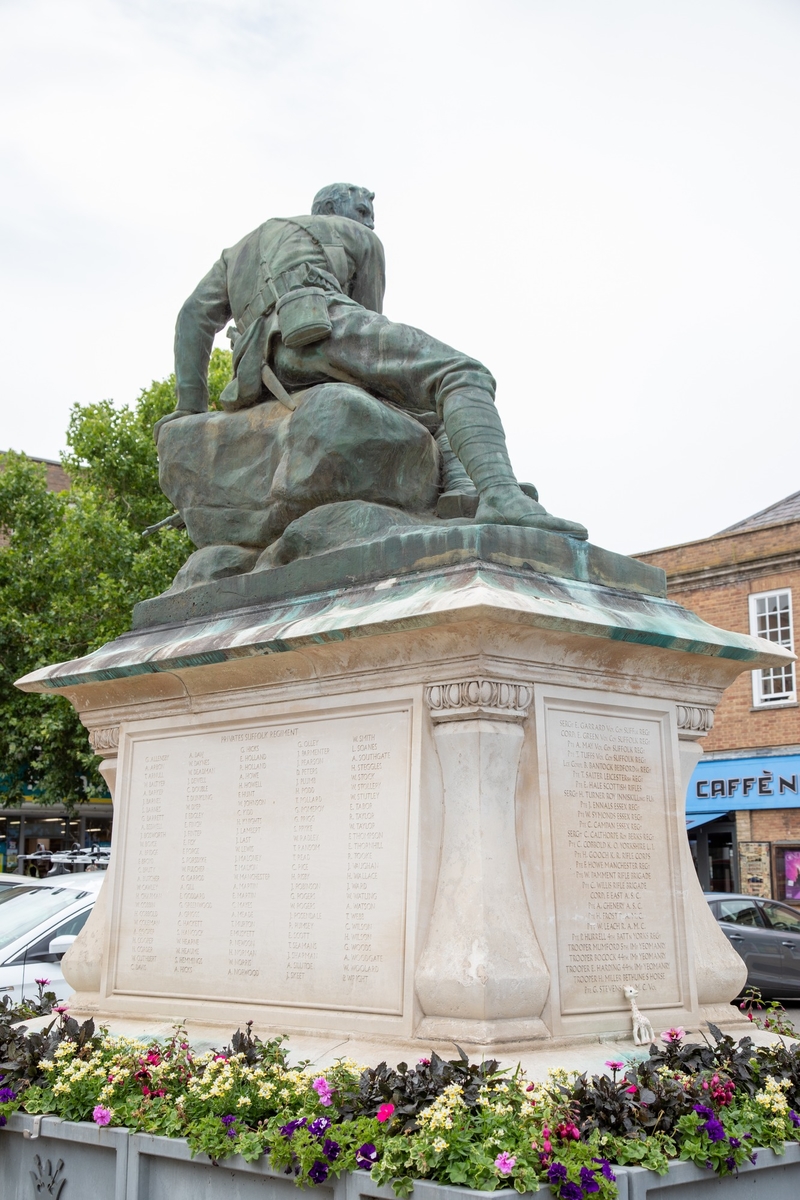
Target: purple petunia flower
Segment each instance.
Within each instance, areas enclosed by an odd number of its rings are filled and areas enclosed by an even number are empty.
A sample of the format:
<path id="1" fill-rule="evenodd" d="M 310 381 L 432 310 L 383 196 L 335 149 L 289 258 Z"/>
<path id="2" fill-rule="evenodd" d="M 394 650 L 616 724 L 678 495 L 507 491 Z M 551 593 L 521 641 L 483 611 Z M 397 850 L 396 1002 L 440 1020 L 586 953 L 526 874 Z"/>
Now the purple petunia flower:
<path id="1" fill-rule="evenodd" d="M 738 1138 L 730 1137 L 729 1142 L 730 1146 L 735 1149 L 741 1147 L 741 1142 Z"/>
<path id="2" fill-rule="evenodd" d="M 601 1173 L 606 1180 L 610 1182 L 616 1182 L 616 1176 L 611 1167 L 609 1160 L 605 1158 L 600 1157 L 598 1158 L 593 1158 L 592 1161 L 598 1164 Z"/>
<path id="3" fill-rule="evenodd" d="M 714 1111 L 707 1106 L 700 1104 L 695 1104 L 692 1109 L 702 1116 L 708 1119 L 714 1117 Z"/>
<path id="4" fill-rule="evenodd" d="M 583 1189 L 577 1184 L 567 1180 L 561 1187 L 559 1194 L 560 1200 L 583 1200 L 584 1194 Z"/>
<path id="5" fill-rule="evenodd" d="M 498 1154 L 494 1162 L 495 1169 L 502 1175 L 509 1175 L 512 1173 L 516 1163 L 516 1158 L 504 1151 Z"/>
<path id="6" fill-rule="evenodd" d="M 547 1177 L 549 1183 L 556 1185 L 566 1180 L 567 1176 L 567 1170 L 566 1166 L 558 1162 L 554 1162 L 548 1169 Z"/>
<path id="7" fill-rule="evenodd" d="M 378 1154 L 375 1145 L 371 1143 L 364 1143 L 356 1152 L 356 1163 L 359 1168 L 367 1170 L 371 1170 L 372 1166 L 378 1161 Z"/>
<path id="8" fill-rule="evenodd" d="M 324 1156 L 328 1159 L 329 1162 L 334 1162 L 341 1152 L 341 1147 L 337 1142 L 330 1138 L 326 1138 L 322 1148 Z"/>
<path id="9" fill-rule="evenodd" d="M 580 1170 L 580 1183 L 586 1195 L 600 1191 L 600 1185 L 596 1179 L 596 1173 L 591 1169 L 583 1166 Z"/>
<path id="10" fill-rule="evenodd" d="M 735 1160 L 733 1156 L 726 1158 L 725 1163 L 728 1170 L 732 1172 L 735 1168 Z"/>
<path id="11" fill-rule="evenodd" d="M 789 1116 L 792 1123 L 795 1127 L 800 1127 L 800 1116 L 793 1110 L 789 1110 Z"/>
<path id="12" fill-rule="evenodd" d="M 750 1160 L 751 1164 L 755 1165 L 758 1157 L 757 1152 L 753 1152 L 749 1157 L 749 1162 Z"/>
<path id="13" fill-rule="evenodd" d="M 329 1172 L 328 1166 L 320 1160 L 316 1160 L 309 1170 L 309 1178 L 317 1185 L 324 1183 L 328 1176 Z"/>
<path id="14" fill-rule="evenodd" d="M 314 1136 L 318 1138 L 327 1131 L 331 1124 L 330 1118 L 320 1117 L 312 1121 L 308 1126 L 309 1132 Z"/>
<path id="15" fill-rule="evenodd" d="M 285 1138 L 290 1140 L 297 1129 L 302 1127 L 307 1124 L 306 1118 L 302 1118 L 298 1119 L 295 1119 L 280 1127 L 279 1131 Z"/>
<path id="16" fill-rule="evenodd" d="M 227 1127 L 232 1125 L 236 1119 L 235 1115 L 227 1114 L 229 1115 L 223 1115 L 220 1119 L 223 1125 Z"/>
<path id="17" fill-rule="evenodd" d="M 4 1126 L 7 1123 L 6 1118 L 4 1115 L 0 1114 L 0 1127 Z"/>
<path id="18" fill-rule="evenodd" d="M 701 1128 L 712 1142 L 717 1142 L 725 1140 L 726 1136 L 722 1123 L 716 1118 L 712 1117 Z"/>
<path id="19" fill-rule="evenodd" d="M 0 1103 L 5 1103 L 13 1101 L 17 1098 L 17 1093 L 10 1087 L 0 1088 Z"/>
<path id="20" fill-rule="evenodd" d="M 110 1109 L 101 1105 L 96 1105 L 92 1114 L 93 1119 L 98 1126 L 106 1126 L 110 1124 L 112 1114 Z"/>

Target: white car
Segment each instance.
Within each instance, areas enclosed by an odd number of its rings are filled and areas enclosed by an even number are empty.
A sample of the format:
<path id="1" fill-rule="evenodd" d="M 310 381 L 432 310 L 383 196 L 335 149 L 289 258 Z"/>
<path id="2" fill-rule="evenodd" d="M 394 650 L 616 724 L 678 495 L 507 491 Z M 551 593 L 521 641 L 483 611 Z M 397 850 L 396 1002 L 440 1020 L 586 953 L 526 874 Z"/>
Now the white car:
<path id="1" fill-rule="evenodd" d="M 0 997 L 9 996 L 15 1005 L 24 999 L 34 999 L 38 993 L 37 979 L 43 978 L 49 981 L 45 990 L 53 990 L 60 1001 L 71 991 L 61 972 L 61 959 L 87 920 L 105 877 L 105 872 L 86 872 L 56 876 L 42 881 L 16 875 L 14 884 L 7 886 L 10 876 L 3 877 L 0 892 Z"/>

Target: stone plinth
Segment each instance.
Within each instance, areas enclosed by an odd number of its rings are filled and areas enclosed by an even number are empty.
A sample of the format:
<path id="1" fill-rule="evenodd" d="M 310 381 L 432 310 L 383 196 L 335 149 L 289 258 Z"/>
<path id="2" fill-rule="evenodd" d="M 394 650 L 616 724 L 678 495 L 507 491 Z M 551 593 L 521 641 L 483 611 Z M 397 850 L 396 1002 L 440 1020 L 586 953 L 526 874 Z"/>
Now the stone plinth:
<path id="1" fill-rule="evenodd" d="M 622 987 L 631 984 L 656 1029 L 728 1018 L 745 969 L 711 917 L 690 861 L 682 806 L 686 782 L 721 692 L 743 670 L 785 661 L 786 650 L 715 628 L 664 598 L 477 560 L 133 631 L 84 659 L 45 669 L 19 682 L 23 690 L 58 691 L 76 706 L 98 751 L 117 806 L 112 866 L 96 910 L 64 962 L 76 1008 L 113 1018 L 174 1018 L 233 1025 L 254 1018 L 258 1029 L 352 1036 L 386 1045 L 446 1041 L 509 1048 L 629 1034 L 631 1018 Z"/>

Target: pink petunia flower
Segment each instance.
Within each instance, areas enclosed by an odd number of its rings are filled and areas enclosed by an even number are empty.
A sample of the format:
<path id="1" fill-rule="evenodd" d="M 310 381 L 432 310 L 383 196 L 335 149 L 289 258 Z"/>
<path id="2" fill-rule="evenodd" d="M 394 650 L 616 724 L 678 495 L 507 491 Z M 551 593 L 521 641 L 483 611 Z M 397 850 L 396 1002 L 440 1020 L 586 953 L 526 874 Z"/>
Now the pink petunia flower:
<path id="1" fill-rule="evenodd" d="M 323 1106 L 327 1107 L 332 1105 L 332 1098 L 333 1090 L 328 1082 L 324 1077 L 320 1076 L 312 1082 L 312 1087 L 317 1093 L 320 1102 Z"/>
<path id="2" fill-rule="evenodd" d="M 506 1176 L 511 1174 L 514 1169 L 516 1162 L 516 1158 L 505 1151 L 498 1154 L 494 1162 L 494 1165 L 497 1171 L 502 1175 Z"/>
<path id="3" fill-rule="evenodd" d="M 395 1110 L 394 1104 L 390 1103 L 385 1103 L 380 1106 L 376 1115 L 377 1120 L 381 1123 L 383 1123 L 390 1120 Z"/>
<path id="4" fill-rule="evenodd" d="M 636 1085 L 632 1085 L 625 1089 L 626 1092 L 630 1094 L 635 1094 L 638 1090 Z"/>
<path id="5" fill-rule="evenodd" d="M 110 1124 L 112 1114 L 110 1109 L 101 1105 L 96 1105 L 93 1111 L 93 1119 L 98 1126 L 106 1126 Z"/>

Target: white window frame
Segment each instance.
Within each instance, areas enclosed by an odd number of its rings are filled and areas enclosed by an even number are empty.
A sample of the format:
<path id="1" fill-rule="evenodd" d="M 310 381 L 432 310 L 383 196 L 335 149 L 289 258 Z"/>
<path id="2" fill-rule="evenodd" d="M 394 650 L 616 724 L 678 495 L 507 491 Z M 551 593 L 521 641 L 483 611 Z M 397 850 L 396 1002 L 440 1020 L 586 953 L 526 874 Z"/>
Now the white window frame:
<path id="1" fill-rule="evenodd" d="M 797 703 L 797 697 L 795 663 L 791 663 L 787 665 L 791 675 L 791 690 L 785 690 L 774 699 L 764 692 L 764 684 L 769 680 L 774 678 L 773 671 L 786 671 L 786 667 L 752 671 L 752 684 L 753 706 L 762 709 L 776 708 Z M 786 597 L 788 601 L 788 640 L 767 639 L 794 651 L 793 617 L 792 606 L 792 593 L 790 588 L 781 588 L 766 592 L 754 593 L 748 596 L 750 628 L 751 636 L 764 637 L 764 633 L 759 632 L 758 622 L 759 616 L 758 601 Z"/>

